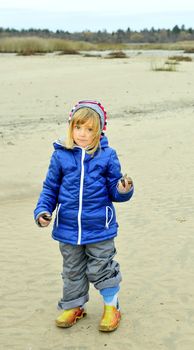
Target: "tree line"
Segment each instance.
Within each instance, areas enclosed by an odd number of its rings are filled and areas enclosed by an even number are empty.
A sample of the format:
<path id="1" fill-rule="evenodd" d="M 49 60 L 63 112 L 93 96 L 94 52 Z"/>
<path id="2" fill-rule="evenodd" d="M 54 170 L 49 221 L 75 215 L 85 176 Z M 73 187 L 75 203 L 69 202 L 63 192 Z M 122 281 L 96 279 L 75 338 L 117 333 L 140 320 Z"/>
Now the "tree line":
<path id="1" fill-rule="evenodd" d="M 52 31 L 47 29 L 36 29 L 32 28 L 19 30 L 12 28 L 4 28 L 0 27 L 0 38 L 11 37 L 26 37 L 33 36 L 45 38 L 56 38 L 69 40 L 76 41 L 81 41 L 93 43 L 159 43 L 165 43 L 181 41 L 194 40 L 194 29 L 190 28 L 185 28 L 185 25 L 180 26 L 176 25 L 171 29 L 156 29 L 153 27 L 150 29 L 145 29 L 138 31 L 131 30 L 129 26 L 126 30 L 118 29 L 117 31 L 109 32 L 106 30 L 93 32 L 89 30 L 85 30 L 81 32 L 72 32 L 61 30 Z"/>

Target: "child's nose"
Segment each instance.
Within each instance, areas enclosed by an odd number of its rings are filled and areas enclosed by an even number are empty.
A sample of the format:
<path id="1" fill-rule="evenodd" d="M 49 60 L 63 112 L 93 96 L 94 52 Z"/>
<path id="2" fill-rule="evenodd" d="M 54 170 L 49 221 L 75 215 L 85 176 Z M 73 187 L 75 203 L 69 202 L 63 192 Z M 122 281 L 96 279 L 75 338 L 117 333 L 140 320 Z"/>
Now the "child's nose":
<path id="1" fill-rule="evenodd" d="M 80 133 L 83 137 L 85 134 L 85 129 L 83 128 L 80 129 Z"/>

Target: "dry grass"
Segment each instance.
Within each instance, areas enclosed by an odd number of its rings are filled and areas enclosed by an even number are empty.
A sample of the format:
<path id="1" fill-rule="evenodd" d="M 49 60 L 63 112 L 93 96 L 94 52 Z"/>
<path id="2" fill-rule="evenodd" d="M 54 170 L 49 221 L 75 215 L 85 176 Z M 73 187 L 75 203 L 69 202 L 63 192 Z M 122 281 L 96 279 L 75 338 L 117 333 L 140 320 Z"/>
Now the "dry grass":
<path id="1" fill-rule="evenodd" d="M 186 54 L 190 53 L 192 54 L 193 52 L 194 54 L 194 48 L 187 48 L 189 49 L 185 49 L 184 52 L 184 53 L 188 53 Z"/>
<path id="2" fill-rule="evenodd" d="M 178 62 L 191 62 L 192 60 L 193 59 L 189 56 L 182 56 L 178 55 L 176 56 L 171 56 L 167 58 L 170 60 L 172 60 Z"/>
<path id="3" fill-rule="evenodd" d="M 20 55 L 25 55 L 42 54 L 52 52 L 61 52 L 64 54 L 76 53 L 82 50 L 92 50 L 95 46 L 89 43 L 81 42 L 75 42 L 66 40 L 58 39 L 46 39 L 35 37 L 29 37 L 27 38 L 6 38 L 0 39 L 0 52 L 5 53 L 16 53 Z"/>
<path id="4" fill-rule="evenodd" d="M 31 55 L 48 53 L 55 52 L 61 52 L 61 54 L 76 54 L 80 51 L 92 51 L 90 50 L 100 51 L 112 49 L 113 50 L 120 50 L 121 47 L 126 49 L 126 45 L 122 44 L 123 45 L 117 44 L 93 44 L 86 42 L 79 42 L 67 40 L 59 39 L 51 39 L 36 37 L 9 37 L 5 38 L 0 38 L 0 53 L 16 53 L 20 55 Z"/>
<path id="5" fill-rule="evenodd" d="M 126 58 L 128 57 L 125 52 L 121 51 L 113 51 L 109 53 L 105 58 L 111 59 L 118 58 Z"/>
<path id="6" fill-rule="evenodd" d="M 173 43 L 159 44 L 152 44 L 148 43 L 140 44 L 122 44 L 104 43 L 94 44 L 86 42 L 77 42 L 68 40 L 58 39 L 51 38 L 51 39 L 46 38 L 34 37 L 9 37 L 5 38 L 0 38 L 0 53 L 17 53 L 21 55 L 25 55 L 42 54 L 52 52 L 63 52 L 63 54 L 67 54 L 80 51 L 100 51 L 109 50 L 121 52 L 123 50 L 181 50 L 192 53 L 194 52 L 194 41 L 186 41 Z"/>
<path id="7" fill-rule="evenodd" d="M 194 41 L 179 41 L 181 42 L 169 43 L 154 43 L 132 44 L 127 44 L 127 49 L 138 50 L 181 50 L 185 51 L 188 50 L 194 52 Z M 189 53 L 188 51 L 187 53 Z"/>
<path id="8" fill-rule="evenodd" d="M 153 63 L 152 61 L 151 66 L 151 70 L 153 71 L 172 72 L 176 72 L 177 70 L 177 62 L 175 61 L 164 61 L 166 62 L 158 63 Z"/>

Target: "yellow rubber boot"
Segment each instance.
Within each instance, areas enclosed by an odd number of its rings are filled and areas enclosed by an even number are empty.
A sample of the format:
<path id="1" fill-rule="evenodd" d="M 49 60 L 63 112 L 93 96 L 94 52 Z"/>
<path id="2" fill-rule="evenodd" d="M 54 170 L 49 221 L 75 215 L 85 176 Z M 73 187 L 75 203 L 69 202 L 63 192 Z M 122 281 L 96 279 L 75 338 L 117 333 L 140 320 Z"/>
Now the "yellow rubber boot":
<path id="1" fill-rule="evenodd" d="M 67 309 L 69 310 L 64 310 L 62 314 L 58 316 L 58 317 L 56 320 L 56 324 L 58 327 L 67 328 L 68 328 L 74 325 L 79 319 L 83 318 L 86 314 L 85 310 L 84 309 L 80 307 L 75 307 L 77 308 Z"/>
<path id="2" fill-rule="evenodd" d="M 120 309 L 119 311 L 116 307 L 108 305 L 104 305 L 104 312 L 99 326 L 99 330 L 102 331 L 106 332 L 110 332 L 118 328 L 120 322 L 121 316 Z"/>

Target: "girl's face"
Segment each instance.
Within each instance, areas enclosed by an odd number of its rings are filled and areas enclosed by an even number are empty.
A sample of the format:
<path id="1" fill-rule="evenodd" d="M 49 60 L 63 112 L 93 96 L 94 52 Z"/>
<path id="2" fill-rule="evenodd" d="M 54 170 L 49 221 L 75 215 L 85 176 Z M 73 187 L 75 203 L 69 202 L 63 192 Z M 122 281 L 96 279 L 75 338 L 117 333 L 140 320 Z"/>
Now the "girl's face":
<path id="1" fill-rule="evenodd" d="M 73 134 L 72 134 L 74 142 L 79 146 L 83 148 L 85 148 L 91 144 L 94 139 L 94 131 L 92 127 L 92 124 L 88 122 L 89 123 L 81 124 L 75 124 L 73 127 Z"/>

